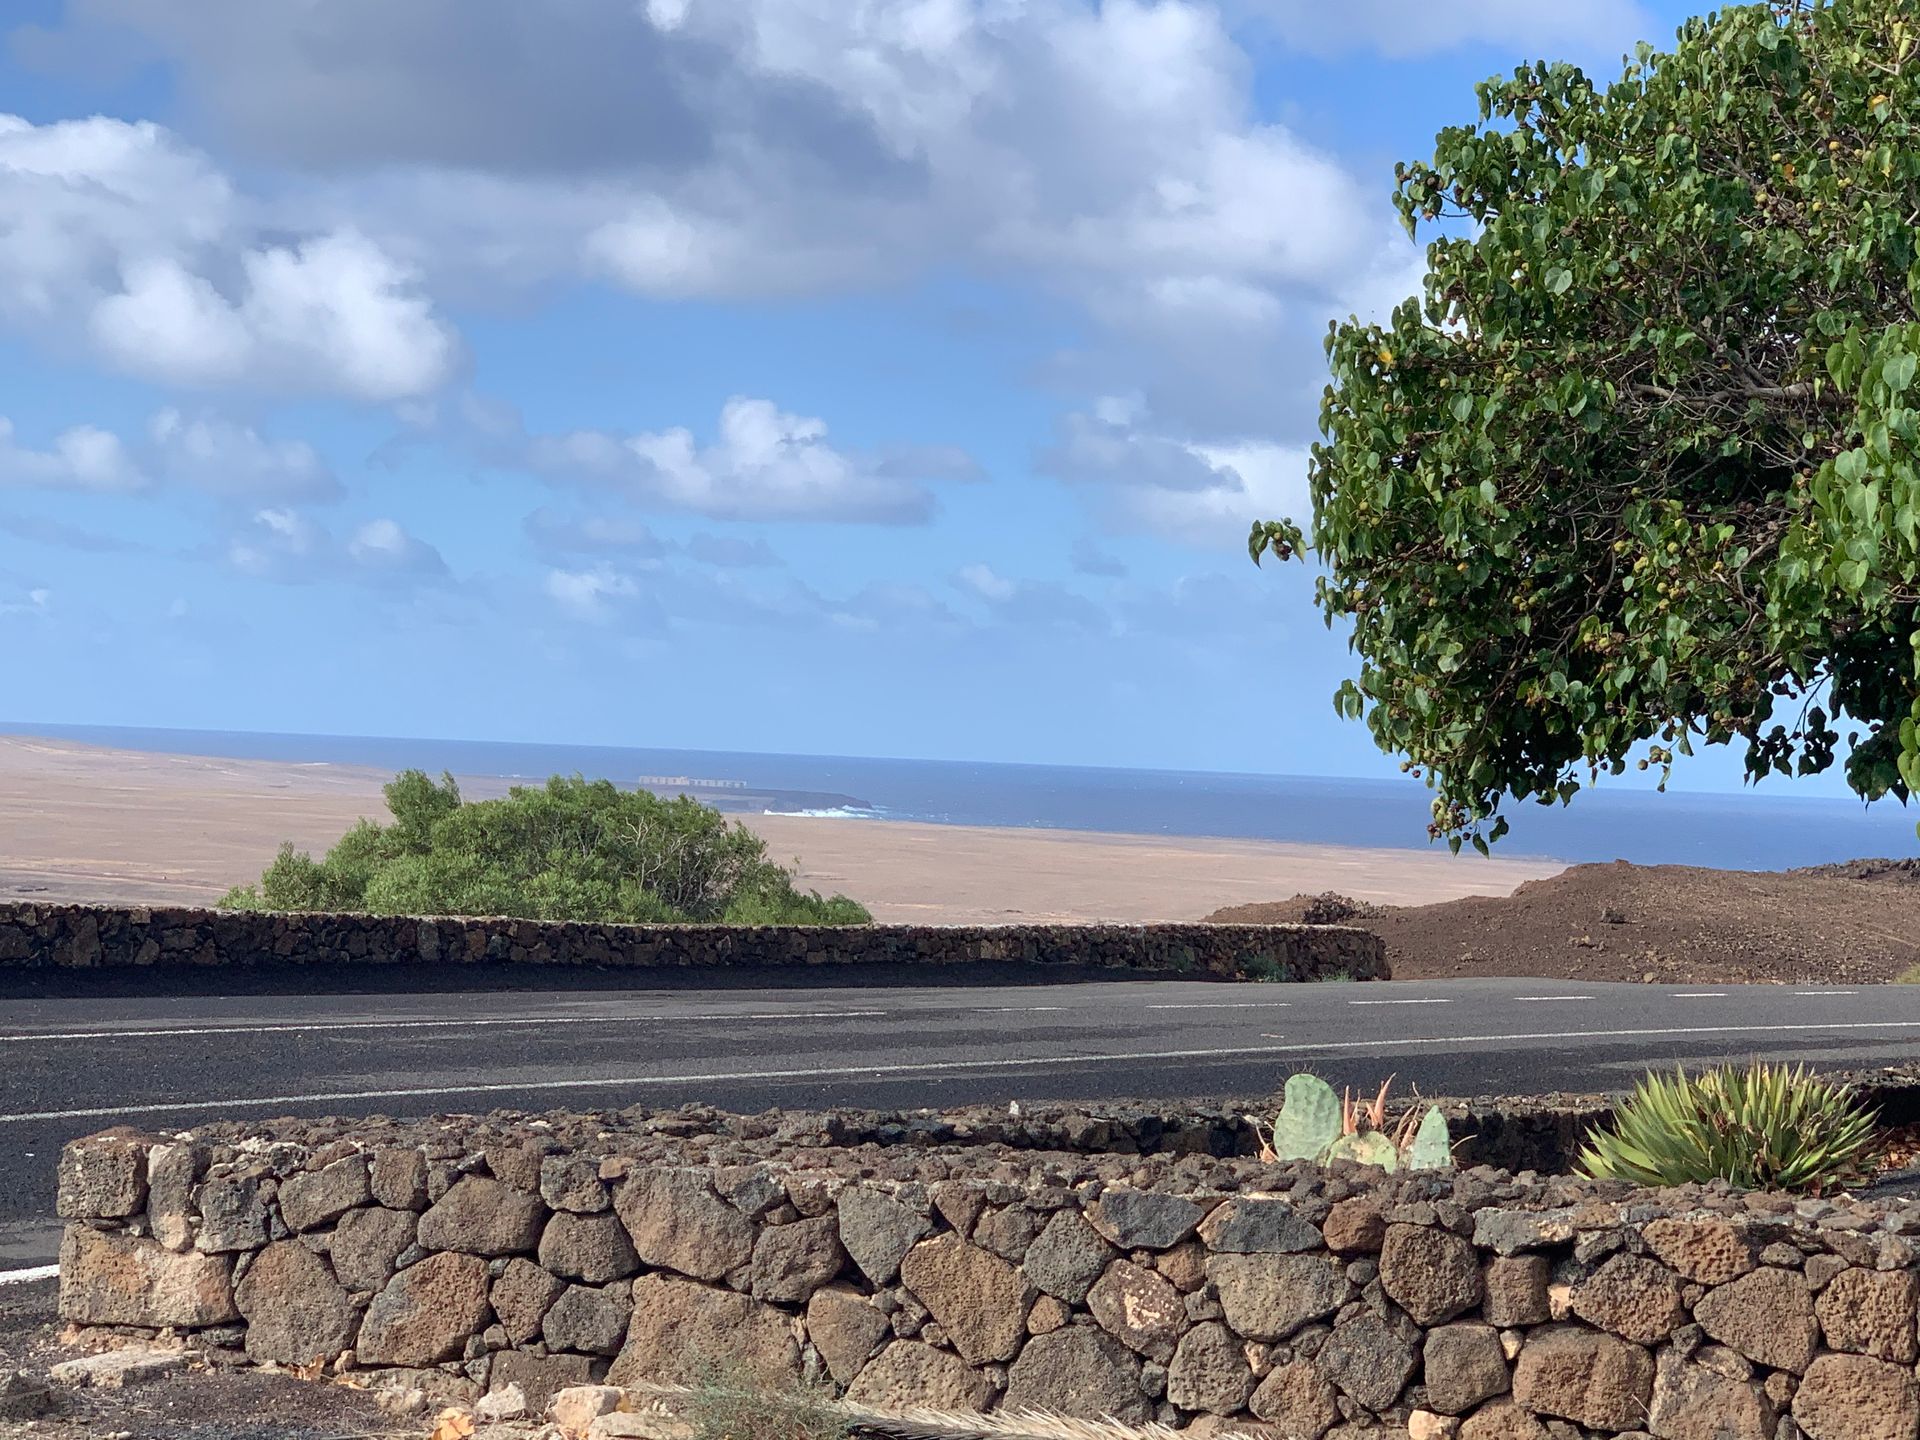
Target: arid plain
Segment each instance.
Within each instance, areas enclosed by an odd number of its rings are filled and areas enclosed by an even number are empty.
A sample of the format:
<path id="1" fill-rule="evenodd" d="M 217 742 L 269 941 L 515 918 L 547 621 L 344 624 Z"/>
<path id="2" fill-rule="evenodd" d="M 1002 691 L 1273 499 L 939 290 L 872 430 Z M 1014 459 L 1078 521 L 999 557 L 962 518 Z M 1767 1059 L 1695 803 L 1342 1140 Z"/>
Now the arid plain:
<path id="1" fill-rule="evenodd" d="M 1373 903 L 1421 904 L 1473 895 L 1506 895 L 1522 882 L 1559 871 L 1555 861 L 1520 858 L 1457 860 L 1442 849 L 1382 849 L 769 815 L 740 817 L 766 838 L 775 859 L 797 863 L 803 885 L 856 896 L 883 922 L 932 924 L 1192 920 L 1225 906 L 1330 890 Z M 257 875 L 283 840 L 319 853 L 362 816 L 384 819 L 380 772 L 347 766 L 290 764 L 113 750 L 62 741 L 0 736 L 0 899 L 204 904 Z M 477 778 L 462 782 L 471 795 L 496 793 L 504 783 Z"/>

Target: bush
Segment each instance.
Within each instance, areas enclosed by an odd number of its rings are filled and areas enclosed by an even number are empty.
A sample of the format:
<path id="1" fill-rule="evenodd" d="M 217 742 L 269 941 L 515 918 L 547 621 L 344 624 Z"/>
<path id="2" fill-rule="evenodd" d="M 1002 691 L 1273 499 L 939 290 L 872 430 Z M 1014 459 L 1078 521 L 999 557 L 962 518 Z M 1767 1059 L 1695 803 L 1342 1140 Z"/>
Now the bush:
<path id="1" fill-rule="evenodd" d="M 406 771 L 384 789 L 393 823 L 383 826 L 363 819 L 319 861 L 285 844 L 257 885 L 236 888 L 220 901 L 224 908 L 398 914 L 511 916 L 543 920 L 639 923 L 862 924 L 872 921 L 867 909 L 841 894 L 829 898 L 795 889 L 790 872 L 770 860 L 763 839 L 687 796 L 666 801 L 646 791 L 625 791 L 605 781 L 555 777 L 543 787 L 515 787 L 505 798 L 465 803 L 450 774 L 437 784 L 420 771 Z"/>
<path id="2" fill-rule="evenodd" d="M 1694 1078 L 1677 1069 L 1672 1079 L 1650 1073 L 1616 1111 L 1612 1131 L 1596 1127 L 1576 1167 L 1591 1178 L 1624 1180 L 1648 1186 L 1668 1186 L 1722 1179 L 1742 1188 L 1822 1191 L 1862 1179 L 1876 1144 L 1875 1116 L 1860 1106 L 1849 1089 L 1812 1075 L 1804 1066 L 1791 1069 L 1755 1062 L 1744 1069 L 1725 1065 Z"/>

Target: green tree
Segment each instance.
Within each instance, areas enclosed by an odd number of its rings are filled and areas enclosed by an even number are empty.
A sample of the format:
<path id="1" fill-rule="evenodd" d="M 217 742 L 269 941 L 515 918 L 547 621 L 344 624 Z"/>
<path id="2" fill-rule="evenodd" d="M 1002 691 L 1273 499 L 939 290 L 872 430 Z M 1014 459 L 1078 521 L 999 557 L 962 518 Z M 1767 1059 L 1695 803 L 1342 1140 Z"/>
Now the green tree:
<path id="1" fill-rule="evenodd" d="M 1480 122 L 1442 131 L 1432 162 L 1397 167 L 1397 204 L 1410 232 L 1434 230 L 1423 297 L 1401 305 L 1388 325 L 1334 324 L 1327 341 L 1332 373 L 1311 464 L 1312 546 L 1326 567 L 1316 595 L 1329 623 L 1350 622 L 1360 666 L 1335 703 L 1436 788 L 1433 833 L 1481 847 L 1505 832 L 1505 797 L 1552 803 L 1633 762 L 1667 772 L 1696 743 L 1745 742 L 1749 776 L 1824 771 L 1841 750 L 1836 713 L 1856 723 L 1844 774 L 1862 797 L 1906 796 L 1920 780 L 1920 616 L 1920 323 L 1919 19 L 1911 0 L 1807 0 L 1733 8 L 1685 23 L 1670 54 L 1647 48 L 1605 89 L 1569 65 L 1537 64 L 1479 86 Z M 1253 527 L 1253 558 L 1304 549 L 1299 526 L 1280 520 Z"/>
<path id="2" fill-rule="evenodd" d="M 451 775 L 436 783 L 420 771 L 406 771 L 384 789 L 393 823 L 383 826 L 364 819 L 319 861 L 285 844 L 258 884 L 234 889 L 221 902 L 229 908 L 398 914 L 479 915 L 629 923 L 864 924 L 872 918 L 851 899 L 796 890 L 789 872 L 768 858 L 765 841 L 718 812 L 683 795 L 667 801 L 645 791 L 623 791 L 609 782 L 555 777 L 543 787 L 515 787 L 505 798 L 465 803 Z"/>

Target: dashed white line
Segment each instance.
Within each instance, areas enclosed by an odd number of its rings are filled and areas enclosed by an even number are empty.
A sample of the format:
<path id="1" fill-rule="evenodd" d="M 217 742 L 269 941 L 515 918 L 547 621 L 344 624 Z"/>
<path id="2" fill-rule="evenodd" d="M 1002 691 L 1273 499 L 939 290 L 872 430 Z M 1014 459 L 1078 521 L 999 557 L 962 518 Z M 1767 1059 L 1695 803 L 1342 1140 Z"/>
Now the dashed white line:
<path id="1" fill-rule="evenodd" d="M 675 1084 L 746 1083 L 976 1071 L 1067 1069 L 1101 1063 L 1136 1063 L 1161 1060 L 1222 1060 L 1344 1051 L 1370 1052 L 1428 1046 L 1456 1049 L 1464 1045 L 1540 1041 L 1795 1033 L 1920 1031 L 1920 1021 L 1730 1026 L 1651 1027 L 1634 1029 L 1415 1037 L 1146 1052 L 1075 1054 L 993 1060 L 966 1060 L 751 1071 L 668 1074 L 524 1082 L 500 1082 L 251 1097 L 225 1097 L 188 1101 L 82 1108 L 0 1115 L 0 1124 L 289 1105 L 446 1096 L 628 1088 Z"/>
<path id="2" fill-rule="evenodd" d="M 1149 1004 L 1145 1008 L 1151 1010 L 1193 1010 L 1291 1008 L 1291 1002 L 1207 1002 L 1205 1003 L 1165 1003 Z"/>
<path id="3" fill-rule="evenodd" d="M 646 1022 L 734 1021 L 766 1021 L 884 1017 L 892 1012 L 881 1010 L 802 1012 L 655 1014 L 600 1016 L 568 1016 L 418 1020 L 353 1021 L 99 1030 L 84 1032 L 26 1032 L 0 1035 L 0 1044 L 15 1043 L 182 1037 L 259 1033 L 263 1034 L 407 1029 L 453 1029 L 516 1026 L 623 1024 Z"/>
<path id="4" fill-rule="evenodd" d="M 1838 996 L 1849 996 L 1857 994 L 1857 990 L 1828 990 L 1807 990 L 1791 992 L 1796 996 L 1815 997 Z"/>
<path id="5" fill-rule="evenodd" d="M 1453 1003 L 1451 999 L 1441 998 L 1410 998 L 1406 999 L 1376 1000 L 1349 1000 L 1347 1004 L 1357 1006 L 1408 1005 L 1440 1005 Z"/>
<path id="6" fill-rule="evenodd" d="M 0 1286 L 35 1282 L 56 1277 L 59 1272 L 57 1265 L 47 1265 L 11 1271 L 0 1271 Z"/>
<path id="7" fill-rule="evenodd" d="M 1590 1001 L 1597 997 L 1589 995 L 1534 995 L 1512 997 L 1516 1002 L 1529 1003 L 1557 1002 L 1562 1001 Z"/>
<path id="8" fill-rule="evenodd" d="M 1674 992 L 1669 998 L 1725 998 L 1727 992 Z"/>

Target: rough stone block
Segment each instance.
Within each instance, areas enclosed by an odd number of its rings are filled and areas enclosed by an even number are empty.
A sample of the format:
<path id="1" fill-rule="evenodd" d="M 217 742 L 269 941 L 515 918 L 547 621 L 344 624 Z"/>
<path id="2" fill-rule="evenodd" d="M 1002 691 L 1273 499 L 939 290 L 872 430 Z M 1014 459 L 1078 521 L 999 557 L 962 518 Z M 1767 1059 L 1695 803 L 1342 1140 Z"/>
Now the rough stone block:
<path id="1" fill-rule="evenodd" d="M 228 1324 L 242 1319 L 233 1296 L 230 1261 L 224 1256 L 171 1252 L 154 1241 L 119 1232 L 96 1231 L 81 1225 L 69 1225 L 63 1239 L 60 1258 L 59 1312 L 62 1319 L 85 1325 L 125 1325 L 161 1328 L 199 1329 Z"/>

